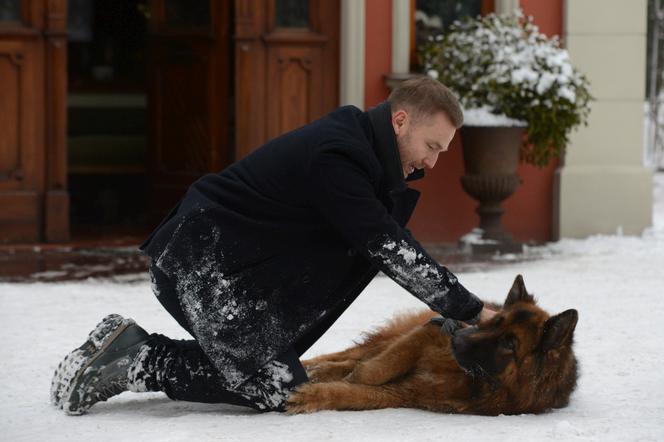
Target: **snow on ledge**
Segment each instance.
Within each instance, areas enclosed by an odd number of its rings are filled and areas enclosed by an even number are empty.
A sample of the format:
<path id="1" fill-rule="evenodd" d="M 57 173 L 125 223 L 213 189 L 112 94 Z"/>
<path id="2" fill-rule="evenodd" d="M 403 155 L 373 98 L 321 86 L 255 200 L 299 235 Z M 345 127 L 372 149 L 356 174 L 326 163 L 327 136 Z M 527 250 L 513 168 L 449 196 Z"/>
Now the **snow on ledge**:
<path id="1" fill-rule="evenodd" d="M 527 127 L 527 123 L 524 121 L 510 118 L 504 115 L 494 114 L 488 106 L 484 106 L 480 108 L 465 109 L 463 112 L 464 116 L 464 126 L 498 127 Z"/>

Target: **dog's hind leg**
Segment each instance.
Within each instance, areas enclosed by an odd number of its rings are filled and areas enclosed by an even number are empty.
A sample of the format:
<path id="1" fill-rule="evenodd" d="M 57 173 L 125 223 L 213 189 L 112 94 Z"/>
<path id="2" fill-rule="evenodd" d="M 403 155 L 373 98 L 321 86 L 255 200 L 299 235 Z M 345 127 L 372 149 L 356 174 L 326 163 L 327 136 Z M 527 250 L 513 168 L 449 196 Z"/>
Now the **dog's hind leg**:
<path id="1" fill-rule="evenodd" d="M 356 360 L 348 359 L 344 361 L 324 361 L 315 365 L 305 366 L 307 374 L 311 382 L 328 382 L 337 380 L 341 380 L 353 371 L 357 363 Z"/>
<path id="2" fill-rule="evenodd" d="M 404 402 L 395 392 L 385 387 L 381 387 L 347 383 L 342 381 L 320 383 L 308 383 L 302 384 L 290 395 L 287 405 L 287 412 L 291 414 L 312 412 L 322 410 L 363 410 L 402 407 Z"/>
<path id="3" fill-rule="evenodd" d="M 343 362 L 349 360 L 356 361 L 364 357 L 366 350 L 365 346 L 359 345 L 354 346 L 345 350 L 333 353 L 325 354 L 306 360 L 302 361 L 302 364 L 306 367 L 307 365 L 314 366 L 324 363 L 331 362 Z"/>
<path id="4" fill-rule="evenodd" d="M 385 384 L 403 375 L 413 368 L 421 354 L 423 348 L 432 342 L 431 335 L 437 336 L 438 332 L 432 326 L 426 325 L 417 328 L 398 338 L 377 355 L 357 363 L 353 371 L 345 380 L 352 383 L 378 386 Z"/>

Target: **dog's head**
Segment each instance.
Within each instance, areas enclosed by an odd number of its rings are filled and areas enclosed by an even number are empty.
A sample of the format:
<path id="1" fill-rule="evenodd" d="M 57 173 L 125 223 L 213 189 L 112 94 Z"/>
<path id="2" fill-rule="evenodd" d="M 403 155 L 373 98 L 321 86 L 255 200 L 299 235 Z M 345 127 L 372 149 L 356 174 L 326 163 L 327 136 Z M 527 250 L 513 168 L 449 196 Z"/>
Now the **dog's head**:
<path id="1" fill-rule="evenodd" d="M 468 327 L 457 331 L 452 338 L 452 351 L 459 365 L 468 373 L 479 378 L 484 378 L 496 384 L 517 384 L 524 373 L 534 381 L 545 374 L 552 367 L 541 368 L 554 364 L 566 364 L 568 361 L 557 360 L 574 358 L 571 349 L 574 331 L 578 318 L 578 312 L 573 309 L 567 310 L 555 316 L 551 316 L 536 305 L 536 300 L 527 292 L 522 276 L 518 275 L 500 311 L 490 320 L 473 327 Z M 574 360 L 574 380 L 576 375 L 576 368 Z"/>

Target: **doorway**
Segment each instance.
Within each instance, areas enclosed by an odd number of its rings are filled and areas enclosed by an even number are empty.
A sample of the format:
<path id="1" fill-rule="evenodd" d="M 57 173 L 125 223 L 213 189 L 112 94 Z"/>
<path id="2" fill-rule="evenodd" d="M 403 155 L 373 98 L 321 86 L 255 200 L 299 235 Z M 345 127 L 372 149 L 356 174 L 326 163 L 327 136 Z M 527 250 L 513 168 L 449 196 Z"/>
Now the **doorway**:
<path id="1" fill-rule="evenodd" d="M 316 0 L 281 1 L 277 0 L 225 1 L 203 0 L 69 0 L 68 25 L 68 174 L 71 199 L 71 229 L 74 238 L 109 235 L 144 235 L 168 212 L 194 180 L 207 173 L 219 171 L 275 136 L 320 117 L 338 106 L 339 28 L 339 2 Z"/>
<path id="2" fill-rule="evenodd" d="M 11 0 L 0 3 L 0 73 L 5 80 L 0 85 L 0 103 L 5 116 L 0 123 L 0 201 L 8 210 L 0 210 L 0 242 L 68 242 L 72 231 L 74 239 L 132 233 L 143 237 L 182 195 L 191 182 L 205 173 L 217 172 L 273 137 L 324 115 L 338 106 L 339 36 L 340 0 Z"/>
<path id="3" fill-rule="evenodd" d="M 67 105 L 68 177 L 70 196 L 70 215 L 72 236 L 76 240 L 102 236 L 143 235 L 148 228 L 146 221 L 148 129 L 148 109 L 147 74 L 149 12 L 147 0 L 68 0 L 68 84 Z"/>

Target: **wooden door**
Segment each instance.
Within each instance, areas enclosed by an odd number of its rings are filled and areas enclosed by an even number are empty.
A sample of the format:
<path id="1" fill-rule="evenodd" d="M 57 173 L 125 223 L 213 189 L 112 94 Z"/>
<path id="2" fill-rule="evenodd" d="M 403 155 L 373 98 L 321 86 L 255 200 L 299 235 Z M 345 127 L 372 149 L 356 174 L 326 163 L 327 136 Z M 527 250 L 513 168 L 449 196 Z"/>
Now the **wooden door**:
<path id="1" fill-rule="evenodd" d="M 338 106 L 340 4 L 338 0 L 236 0 L 235 5 L 236 159 L 240 158 L 275 136 L 296 128 L 320 117 Z"/>
<path id="2" fill-rule="evenodd" d="M 231 123 L 229 118 L 232 62 L 231 49 L 231 2 L 210 0 L 153 0 L 150 5 L 149 68 L 150 158 L 149 164 L 150 182 L 150 213 L 153 220 L 159 219 L 182 195 L 190 183 L 205 173 L 222 170 L 232 159 L 233 151 L 230 136 Z"/>
<path id="3" fill-rule="evenodd" d="M 8 0 L 0 3 L 0 242 L 66 241 L 69 235 L 68 214 L 68 198 L 66 187 L 66 0 Z"/>

